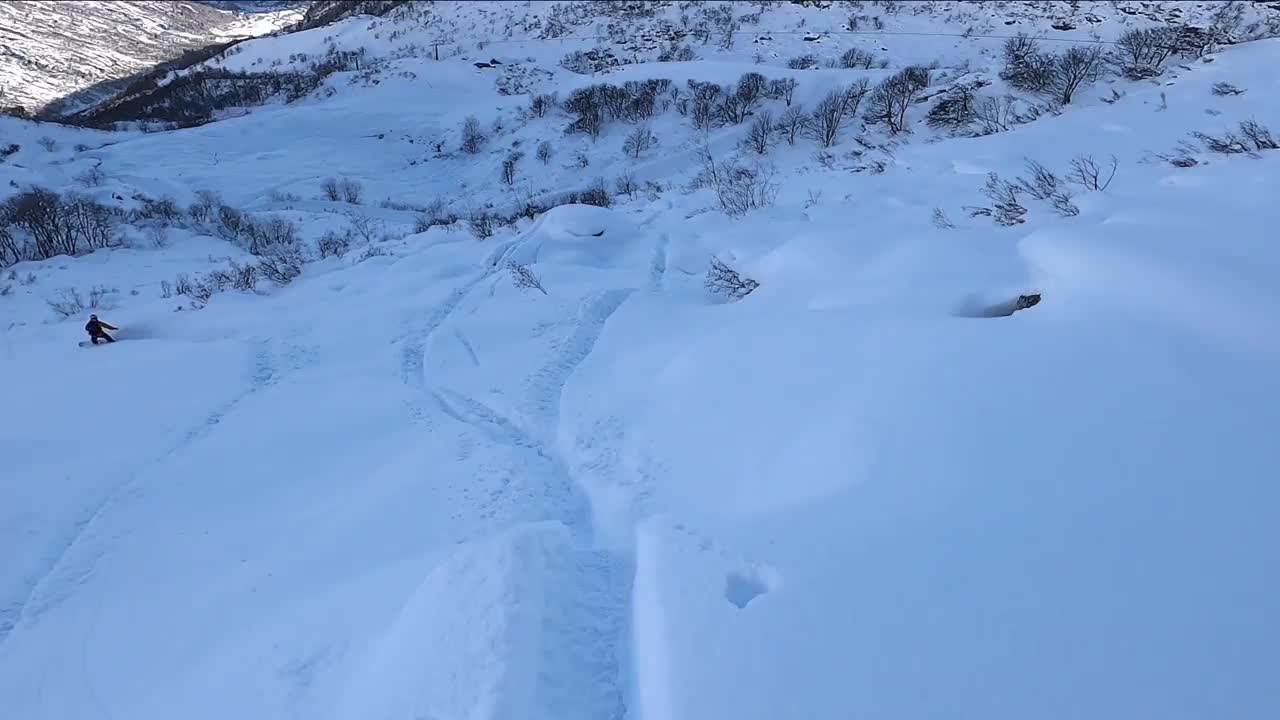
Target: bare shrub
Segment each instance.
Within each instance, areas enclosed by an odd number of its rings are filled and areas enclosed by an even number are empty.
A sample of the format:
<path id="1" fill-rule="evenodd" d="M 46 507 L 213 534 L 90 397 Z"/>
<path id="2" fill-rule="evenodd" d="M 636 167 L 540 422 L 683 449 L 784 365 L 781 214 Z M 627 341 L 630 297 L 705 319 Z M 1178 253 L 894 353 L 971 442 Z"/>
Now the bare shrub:
<path id="1" fill-rule="evenodd" d="M 547 165 L 553 156 L 553 145 L 548 141 L 545 140 L 540 142 L 536 151 L 536 157 L 545 165 Z"/>
<path id="2" fill-rule="evenodd" d="M 1050 93 L 1053 99 L 1063 105 L 1069 105 L 1078 90 L 1097 79 L 1101 73 L 1104 56 L 1099 46 L 1094 45 L 1087 47 L 1072 47 L 1056 58 L 1053 66 L 1053 82 Z"/>
<path id="3" fill-rule="evenodd" d="M 99 186 L 104 182 L 106 177 L 105 173 L 100 166 L 96 165 L 78 174 L 75 178 L 77 182 L 86 187 L 95 187 Z"/>
<path id="4" fill-rule="evenodd" d="M 509 186 L 514 184 L 517 173 L 516 171 L 519 160 L 523 157 L 523 153 L 516 151 L 511 151 L 503 160 L 501 170 L 501 179 L 503 183 Z"/>
<path id="5" fill-rule="evenodd" d="M 157 220 L 170 225 L 177 223 L 183 217 L 183 212 L 175 199 L 169 196 L 165 196 L 158 199 L 144 196 L 140 198 L 141 206 L 134 213 L 135 217 L 140 219 Z"/>
<path id="6" fill-rule="evenodd" d="M 612 205 L 612 198 L 609 193 L 602 178 L 597 178 L 592 185 L 578 195 L 578 201 L 584 204 L 607 208 Z"/>
<path id="7" fill-rule="evenodd" d="M 1115 45 L 1115 50 L 1111 59 L 1117 65 L 1124 76 L 1132 80 L 1139 80 L 1159 76 L 1163 70 L 1165 63 L 1178 47 L 1178 29 L 1170 26 L 1158 26 L 1130 30 L 1121 35 Z"/>
<path id="8" fill-rule="evenodd" d="M 170 299 L 173 295 L 173 286 L 169 281 L 161 279 L 160 286 L 161 299 Z"/>
<path id="9" fill-rule="evenodd" d="M 1005 226 L 1011 226 L 1023 223 L 1027 210 L 1020 202 L 1018 197 L 1019 187 L 1007 181 L 1001 179 L 995 172 L 989 174 L 983 192 L 993 202 L 992 215 L 996 223 Z"/>
<path id="10" fill-rule="evenodd" d="M 1215 82 L 1211 91 L 1215 96 L 1232 96 L 1239 95 L 1245 92 L 1245 91 L 1228 82 Z"/>
<path id="11" fill-rule="evenodd" d="M 986 135 L 1009 130 L 1017 121 L 1017 114 L 1015 108 L 1015 98 L 1009 95 L 997 97 L 986 96 L 974 106 L 975 120 L 979 123 L 981 134 Z"/>
<path id="12" fill-rule="evenodd" d="M 718 202 L 722 210 L 730 216 L 740 216 L 756 209 L 773 206 L 780 186 L 775 182 L 776 170 L 773 165 L 756 162 L 751 165 L 742 165 L 730 163 L 722 164 L 717 173 L 718 180 L 714 186 Z"/>
<path id="13" fill-rule="evenodd" d="M 1266 150 L 1274 150 L 1280 148 L 1269 129 L 1253 120 L 1248 120 L 1240 123 L 1240 130 L 1247 141 L 1253 144 L 1255 150 L 1259 151 Z"/>
<path id="14" fill-rule="evenodd" d="M 340 202 L 342 198 L 341 188 L 338 179 L 330 177 L 324 180 L 321 185 L 322 192 L 325 199 L 332 202 Z"/>
<path id="15" fill-rule="evenodd" d="M 190 296 L 193 286 L 193 282 L 187 274 L 183 273 L 176 276 L 173 286 L 173 290 L 175 294 L 185 296 Z"/>
<path id="16" fill-rule="evenodd" d="M 1007 40 L 1003 47 L 1004 67 L 999 76 L 1011 86 L 1024 91 L 1039 93 L 1049 90 L 1053 85 L 1053 57 L 1042 52 L 1037 41 L 1024 33 L 1020 33 L 1015 37 Z"/>
<path id="17" fill-rule="evenodd" d="M 950 90 L 927 112 L 926 121 L 929 126 L 935 128 L 947 128 L 958 129 L 967 127 L 977 119 L 977 97 L 973 87 L 961 85 Z"/>
<path id="18" fill-rule="evenodd" d="M 467 117 L 464 122 L 462 129 L 462 137 L 460 145 L 461 150 L 469 154 L 476 154 L 480 151 L 487 139 L 486 135 L 481 128 L 478 118 L 473 115 Z"/>
<path id="19" fill-rule="evenodd" d="M 811 54 L 807 54 L 794 57 L 787 61 L 787 68 L 795 70 L 804 70 L 817 68 L 819 64 L 818 58 Z"/>
<path id="20" fill-rule="evenodd" d="M 738 82 L 734 93 L 743 105 L 745 113 L 751 113 L 761 98 L 766 95 L 769 84 L 768 80 L 758 72 L 748 72 L 741 76 Z"/>
<path id="21" fill-rule="evenodd" d="M 1101 167 L 1093 157 L 1088 155 L 1079 155 L 1071 161 L 1071 173 L 1067 176 L 1068 181 L 1072 182 L 1088 190 L 1097 191 L 1105 191 L 1115 176 L 1118 165 L 1118 160 L 1115 155 L 1110 155 L 1110 169 L 1105 180 L 1102 179 L 1103 171 Z"/>
<path id="22" fill-rule="evenodd" d="M 538 94 L 533 97 L 530 103 L 530 111 L 533 116 L 540 118 L 545 116 L 545 114 L 556 106 L 556 99 L 554 95 L 550 94 Z"/>
<path id="23" fill-rule="evenodd" d="M 296 244 L 273 245 L 268 253 L 261 256 L 257 264 L 258 273 L 267 280 L 281 287 L 286 286 L 301 275 L 305 261 L 301 248 Z"/>
<path id="24" fill-rule="evenodd" d="M 861 68 L 866 69 L 871 69 L 875 61 L 875 56 L 870 52 L 857 48 L 850 48 L 840 56 L 838 66 L 847 69 Z"/>
<path id="25" fill-rule="evenodd" d="M 52 138 L 48 136 L 43 136 L 38 139 L 37 143 L 48 152 L 52 152 L 56 150 L 58 146 L 57 142 Z"/>
<path id="26" fill-rule="evenodd" d="M 626 155 L 634 159 L 638 159 L 641 155 L 655 145 L 658 140 L 648 125 L 639 125 L 629 133 L 624 141 L 623 150 Z"/>
<path id="27" fill-rule="evenodd" d="M 349 229 L 343 233 L 331 230 L 325 232 L 317 242 L 317 251 L 320 258 L 336 257 L 341 258 L 349 251 L 352 241 L 352 234 Z"/>
<path id="28" fill-rule="evenodd" d="M 753 120 L 748 130 L 745 140 L 746 145 L 757 154 L 762 155 L 767 154 L 773 142 L 773 134 L 775 127 L 773 116 L 767 111 L 761 111 Z"/>
<path id="29" fill-rule="evenodd" d="M 1025 159 L 1030 174 L 1029 178 L 1018 178 L 1018 185 L 1022 192 L 1026 193 L 1039 200 L 1046 201 L 1059 192 L 1061 183 L 1057 176 L 1043 165 L 1035 160 Z"/>
<path id="30" fill-rule="evenodd" d="M 943 209 L 938 207 L 933 208 L 932 218 L 933 224 L 940 229 L 954 229 L 956 226 L 948 217 Z"/>
<path id="31" fill-rule="evenodd" d="M 68 287 L 59 289 L 55 297 L 46 301 L 52 310 L 64 319 L 79 315 L 84 312 L 85 306 L 83 298 L 75 288 Z"/>
<path id="32" fill-rule="evenodd" d="M 468 224 L 474 236 L 479 239 L 486 239 L 493 236 L 497 225 L 496 218 L 492 213 L 484 209 L 475 209 L 470 214 L 468 218 Z"/>
<path id="33" fill-rule="evenodd" d="M 222 206 L 221 197 L 216 193 L 209 190 L 198 190 L 196 194 L 196 200 L 189 206 L 188 214 L 193 221 L 202 223 L 213 219 L 216 210 Z"/>
<path id="34" fill-rule="evenodd" d="M 639 186 L 633 174 L 628 171 L 623 171 L 615 180 L 614 186 L 617 193 L 627 195 L 630 199 L 639 190 Z"/>
<path id="35" fill-rule="evenodd" d="M 789 107 L 791 106 L 795 90 L 799 83 L 793 78 L 784 78 L 769 81 L 768 93 L 771 98 L 784 100 L 785 104 Z"/>
<path id="36" fill-rule="evenodd" d="M 235 242 L 239 240 L 251 222 L 247 220 L 242 212 L 232 207 L 225 205 L 220 205 L 218 209 L 217 227 L 219 234 L 229 241 Z"/>
<path id="37" fill-rule="evenodd" d="M 808 125 L 809 117 L 800 106 L 793 106 L 787 108 L 781 115 L 778 122 L 778 126 L 789 145 L 794 145 L 797 138 Z"/>
<path id="38" fill-rule="evenodd" d="M 1240 154 L 1249 153 L 1252 149 L 1246 139 L 1233 132 L 1229 131 L 1220 137 L 1213 136 L 1202 132 L 1193 132 L 1192 136 L 1201 141 L 1207 149 L 1213 152 L 1223 154 Z"/>
<path id="39" fill-rule="evenodd" d="M 722 261 L 717 258 L 712 258 L 704 282 L 704 286 L 713 293 L 723 295 L 733 300 L 739 300 L 747 296 L 759 287 L 759 283 L 753 279 L 742 275 Z"/>
<path id="40" fill-rule="evenodd" d="M 151 247 L 158 249 L 163 249 L 169 246 L 169 242 L 168 230 L 164 226 L 156 225 L 148 228 L 147 235 Z"/>
<path id="41" fill-rule="evenodd" d="M 860 104 L 869 91 L 869 82 L 863 79 L 842 89 L 838 88 L 831 91 L 815 108 L 804 128 L 823 148 L 829 148 L 837 142 L 840 131 L 846 120 L 857 115 Z"/>
<path id="42" fill-rule="evenodd" d="M 520 289 L 535 289 L 545 295 L 549 294 L 533 270 L 526 265 L 511 261 L 507 264 L 515 286 Z"/>
<path id="43" fill-rule="evenodd" d="M 339 184 L 339 189 L 341 194 L 341 198 L 344 202 L 352 204 L 362 204 L 363 188 L 361 183 L 355 180 L 348 178 L 343 178 Z"/>
<path id="44" fill-rule="evenodd" d="M 904 69 L 881 82 L 871 95 L 866 116 L 869 122 L 886 124 L 891 134 L 897 134 L 906 129 L 906 112 L 910 105 L 914 103 L 922 91 L 928 87 L 930 80 L 930 73 L 928 69 L 920 66 L 913 66 Z"/>

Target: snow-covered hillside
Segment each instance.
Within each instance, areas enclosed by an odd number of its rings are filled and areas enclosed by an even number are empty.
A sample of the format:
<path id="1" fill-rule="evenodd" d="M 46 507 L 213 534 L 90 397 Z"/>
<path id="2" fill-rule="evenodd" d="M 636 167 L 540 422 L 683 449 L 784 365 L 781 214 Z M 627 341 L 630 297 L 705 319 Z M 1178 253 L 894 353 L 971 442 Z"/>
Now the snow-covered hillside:
<path id="1" fill-rule="evenodd" d="M 289 10 L 246 17 L 193 2 L 120 2 L 89 0 L 4 0 L 0 7 L 0 107 L 36 112 L 70 113 L 89 106 L 119 90 L 118 81 L 161 62 L 176 58 L 184 51 L 227 40 L 266 34 L 297 20 L 301 12 Z"/>
<path id="2" fill-rule="evenodd" d="M 1280 420 L 1280 250 L 1273 238 L 1280 173 L 1280 39 L 1262 39 L 1273 11 L 1257 3 L 1233 21 L 1208 4 L 1075 3 L 1070 22 L 1096 16 L 1095 30 L 1060 30 L 1066 5 L 907 3 L 757 4 L 770 41 L 664 38 L 615 67 L 582 73 L 600 10 L 579 4 L 442 3 L 251 42 L 206 68 L 216 121 L 180 130 L 106 132 L 0 118 L 0 264 L 0 717 L 41 718 L 627 718 L 1274 718 L 1280 711 L 1280 581 L 1269 568 L 1280 543 L 1275 427 Z M 1220 43 L 1096 66 L 1064 103 L 1060 76 L 1136 27 L 1167 27 L 1176 8 Z M 714 4 L 624 3 L 634 30 Z M 116 344 L 78 348 L 89 312 L 118 327 Z M 788 32 L 852 14 L 875 35 Z M 1010 66 L 1001 50 L 1017 29 L 1045 37 Z M 257 94 L 236 85 L 268 70 L 300 83 Z M 514 42 L 473 45 L 519 17 Z M 1038 67 L 1055 75 L 1038 91 L 1021 72 Z M 43 253 L 65 241 L 91 253 Z M 552 15 L 574 34 L 548 37 Z"/>

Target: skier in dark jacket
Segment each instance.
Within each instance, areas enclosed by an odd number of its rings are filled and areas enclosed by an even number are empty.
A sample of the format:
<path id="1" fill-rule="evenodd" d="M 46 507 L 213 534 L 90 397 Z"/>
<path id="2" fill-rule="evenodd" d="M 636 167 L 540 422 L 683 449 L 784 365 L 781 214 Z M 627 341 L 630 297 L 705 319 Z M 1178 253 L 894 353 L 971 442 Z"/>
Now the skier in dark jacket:
<path id="1" fill-rule="evenodd" d="M 107 323 L 99 320 L 95 314 L 90 316 L 89 320 L 84 329 L 89 333 L 92 343 L 96 345 L 100 339 L 110 343 L 116 341 L 103 330 L 105 329 L 118 330 L 118 328 Z"/>

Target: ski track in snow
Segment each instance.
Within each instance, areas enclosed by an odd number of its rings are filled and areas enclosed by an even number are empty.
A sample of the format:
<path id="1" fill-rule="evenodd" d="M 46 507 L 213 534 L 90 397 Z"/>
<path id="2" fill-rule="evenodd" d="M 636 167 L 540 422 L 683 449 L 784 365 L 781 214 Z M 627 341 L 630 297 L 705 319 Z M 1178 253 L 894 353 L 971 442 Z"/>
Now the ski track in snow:
<path id="1" fill-rule="evenodd" d="M 204 421 L 189 428 L 178 441 L 124 481 L 108 491 L 100 501 L 88 507 L 68 532 L 49 562 L 30 585 L 26 596 L 0 613 L 0 651 L 23 626 L 64 601 L 91 576 L 106 544 L 115 538 L 104 536 L 99 528 L 112 509 L 143 496 L 151 467 L 205 436 L 244 400 L 273 386 L 282 378 L 281 365 L 269 339 L 254 342 L 248 364 L 249 387 L 209 413 Z M 298 345 L 290 343 L 284 356 L 292 370 L 300 369 L 310 355 Z"/>
<path id="2" fill-rule="evenodd" d="M 539 472 L 545 484 L 541 501 L 547 519 L 562 523 L 572 532 L 573 544 L 552 563 L 541 630 L 547 639 L 536 668 L 525 668 L 537 678 L 533 694 L 538 707 L 520 710 L 529 717 L 601 719 L 624 717 L 629 693 L 625 656 L 629 642 L 634 556 L 601 548 L 595 544 L 589 499 L 551 444 L 560 420 L 561 395 L 569 378 L 590 353 L 608 320 L 634 290 L 615 289 L 593 294 L 578 305 L 572 331 L 558 343 L 555 358 L 535 372 L 525 387 L 534 410 L 534 428 L 526 429 L 479 400 L 446 387 L 435 387 L 424 373 L 429 340 L 455 314 L 473 290 L 498 272 L 507 258 L 536 235 L 541 218 L 521 237 L 496 249 L 486 261 L 485 271 L 457 288 L 402 347 L 401 369 L 404 382 L 433 400 L 439 411 L 498 445 L 513 448 L 529 457 L 529 470 Z M 459 331 L 453 332 L 474 363 L 480 364 L 474 349 Z"/>

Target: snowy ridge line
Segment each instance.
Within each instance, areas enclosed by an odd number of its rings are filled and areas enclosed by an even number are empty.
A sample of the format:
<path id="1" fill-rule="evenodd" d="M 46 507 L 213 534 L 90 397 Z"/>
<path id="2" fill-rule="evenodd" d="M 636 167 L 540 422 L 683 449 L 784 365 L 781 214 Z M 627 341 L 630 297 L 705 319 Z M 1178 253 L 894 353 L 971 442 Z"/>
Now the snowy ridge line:
<path id="1" fill-rule="evenodd" d="M 49 563 L 32 584 L 25 598 L 6 607 L 0 615 L 0 652 L 4 649 L 9 639 L 34 617 L 60 602 L 77 585 L 92 574 L 98 556 L 84 558 L 79 567 L 71 568 L 72 576 L 59 582 L 59 576 L 66 573 L 74 555 L 91 540 L 102 518 L 113 508 L 140 494 L 145 485 L 150 468 L 205 435 L 238 405 L 251 396 L 274 385 L 280 378 L 279 366 L 274 361 L 269 341 L 261 341 L 251 355 L 250 384 L 248 388 L 207 415 L 205 421 L 191 428 L 174 444 L 125 481 L 114 488 L 75 525 L 68 539 L 62 544 L 55 558 Z"/>

